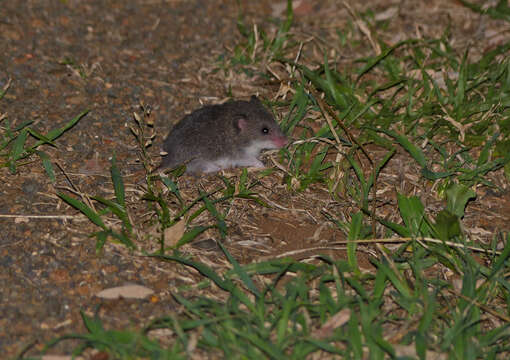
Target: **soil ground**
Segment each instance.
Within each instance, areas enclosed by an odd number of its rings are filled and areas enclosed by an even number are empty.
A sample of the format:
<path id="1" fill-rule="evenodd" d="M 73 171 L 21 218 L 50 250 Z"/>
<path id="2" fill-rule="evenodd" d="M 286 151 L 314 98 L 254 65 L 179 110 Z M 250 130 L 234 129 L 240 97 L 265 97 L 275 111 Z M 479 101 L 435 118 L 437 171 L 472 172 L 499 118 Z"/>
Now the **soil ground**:
<path id="1" fill-rule="evenodd" d="M 167 0 L 109 1 L 1 1 L 0 32 L 0 86 L 12 79 L 11 87 L 0 103 L 0 113 L 6 113 L 12 125 L 35 119 L 33 127 L 43 133 L 62 125 L 85 109 L 91 110 L 78 124 L 56 141 L 57 147 L 44 147 L 58 167 L 56 184 L 52 184 L 38 159 L 19 167 L 16 174 L 0 168 L 0 348 L 0 358 L 13 357 L 30 344 L 29 353 L 37 353 L 45 342 L 59 335 L 85 331 L 80 315 L 80 310 L 92 315 L 101 303 L 100 316 L 108 328 L 141 327 L 153 318 L 177 311 L 171 293 L 177 286 L 194 283 L 199 277 L 190 270 L 130 253 L 124 247 L 108 243 L 98 255 L 95 250 L 95 239 L 88 236 L 98 228 L 55 196 L 56 192 L 75 187 L 82 193 L 107 196 L 113 195 L 109 170 L 111 157 L 115 154 L 126 184 L 128 199 L 137 228 L 138 247 L 155 250 L 157 244 L 150 235 L 156 232 L 140 201 L 144 172 L 138 158 L 137 144 L 128 127 L 141 102 L 151 106 L 157 136 L 150 151 L 155 163 L 159 161 L 158 148 L 171 125 L 202 104 L 224 101 L 230 90 L 235 98 L 247 98 L 255 93 L 267 99 L 273 99 L 281 84 L 232 72 L 215 71 L 219 55 L 229 56 L 239 40 L 236 22 L 239 11 L 245 14 L 247 24 L 255 23 L 274 31 L 275 27 L 268 19 L 282 14 L 272 1 L 241 1 L 241 9 L 236 1 Z M 343 240 L 345 235 L 324 221 L 323 212 L 347 215 L 356 209 L 353 203 L 333 201 L 325 188 L 312 187 L 300 194 L 288 189 L 282 180 L 285 173 L 278 171 L 262 179 L 256 190 L 274 207 L 267 209 L 253 202 L 236 200 L 227 220 L 230 231 L 225 244 L 242 264 L 291 253 L 298 259 L 316 253 L 324 241 Z M 422 1 L 371 1 L 356 10 L 370 9 L 377 14 L 396 7 L 400 13 L 387 31 L 389 41 L 394 42 L 410 33 L 437 38 L 450 25 L 455 45 L 462 49 L 468 42 L 480 53 L 506 40 L 491 35 L 502 24 L 489 22 L 452 1 Z M 341 1 L 308 1 L 296 8 L 295 35 L 304 37 L 312 34 L 328 39 L 351 18 Z M 468 208 L 465 221 L 474 236 L 485 242 L 497 230 L 509 229 L 510 195 L 479 189 L 477 204 Z M 381 179 L 381 196 L 388 196 L 388 205 L 394 204 L 396 190 L 419 195 L 430 209 L 440 209 L 440 201 L 432 197 L 426 184 L 415 182 L 413 176 L 419 170 L 400 153 L 402 169 L 386 169 Z M 210 231 L 184 250 L 219 270 L 227 266 L 214 243 L 219 234 Z M 101 300 L 94 296 L 100 290 L 129 283 L 141 284 L 154 290 L 156 295 L 146 300 Z M 217 177 L 185 178 L 180 185 L 186 198 L 197 197 L 197 185 L 208 188 L 222 183 Z M 360 266 L 369 268 L 370 247 L 359 253 Z M 66 341 L 54 349 L 54 353 L 68 353 L 74 344 Z M 234 181 L 239 177 L 239 169 L 224 173 Z M 332 256 L 345 256 L 341 248 L 330 249 Z M 195 224 L 208 224 L 209 218 L 196 219 Z M 355 55 L 346 53 L 341 56 L 348 59 Z"/>

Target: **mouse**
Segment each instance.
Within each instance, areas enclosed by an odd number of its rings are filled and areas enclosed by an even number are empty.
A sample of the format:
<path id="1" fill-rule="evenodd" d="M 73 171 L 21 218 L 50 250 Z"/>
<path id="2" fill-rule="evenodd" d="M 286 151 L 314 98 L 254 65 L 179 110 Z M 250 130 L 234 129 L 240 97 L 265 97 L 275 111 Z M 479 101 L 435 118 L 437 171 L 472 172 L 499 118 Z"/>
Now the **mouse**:
<path id="1" fill-rule="evenodd" d="M 238 167 L 251 167 L 262 168 L 266 166 L 258 159 L 262 149 L 276 149 L 284 147 L 288 142 L 287 138 L 282 131 L 272 115 L 255 95 L 249 101 L 241 100 L 231 101 L 221 104 L 207 105 L 194 111 L 182 119 L 173 127 L 164 141 L 162 149 L 165 153 L 159 168 L 174 168 L 182 164 L 186 165 L 186 173 L 211 173 L 226 169 Z"/>

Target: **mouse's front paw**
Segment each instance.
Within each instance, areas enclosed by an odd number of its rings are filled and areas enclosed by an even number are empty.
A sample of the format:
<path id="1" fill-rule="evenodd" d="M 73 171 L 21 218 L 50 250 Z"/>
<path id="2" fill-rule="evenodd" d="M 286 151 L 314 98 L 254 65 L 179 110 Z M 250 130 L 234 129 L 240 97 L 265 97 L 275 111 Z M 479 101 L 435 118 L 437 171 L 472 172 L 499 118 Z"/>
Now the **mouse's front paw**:
<path id="1" fill-rule="evenodd" d="M 266 167 L 263 162 L 256 158 L 246 158 L 241 160 L 240 161 L 238 165 L 238 166 L 247 167 L 264 168 Z"/>
<path id="2" fill-rule="evenodd" d="M 196 160 L 198 161 L 193 161 L 187 165 L 187 171 L 194 173 L 207 173 L 216 172 L 220 170 L 222 168 L 213 162 L 207 161 L 200 161 Z"/>
<path id="3" fill-rule="evenodd" d="M 253 167 L 260 168 L 265 168 L 266 166 L 263 162 L 257 159 L 258 160 L 255 160 L 251 166 Z"/>

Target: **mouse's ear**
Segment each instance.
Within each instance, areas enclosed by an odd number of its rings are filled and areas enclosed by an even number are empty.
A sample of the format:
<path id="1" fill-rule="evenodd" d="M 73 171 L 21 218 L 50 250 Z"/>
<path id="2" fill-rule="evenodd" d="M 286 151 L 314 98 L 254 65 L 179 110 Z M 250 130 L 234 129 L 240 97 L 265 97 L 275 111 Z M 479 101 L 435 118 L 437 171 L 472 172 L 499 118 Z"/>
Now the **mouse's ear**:
<path id="1" fill-rule="evenodd" d="M 246 115 L 242 114 L 241 114 L 234 116 L 234 127 L 237 131 L 239 133 L 246 129 L 247 125 Z"/>
<path id="2" fill-rule="evenodd" d="M 260 103 L 260 101 L 256 95 L 252 95 L 250 101 L 253 103 Z"/>

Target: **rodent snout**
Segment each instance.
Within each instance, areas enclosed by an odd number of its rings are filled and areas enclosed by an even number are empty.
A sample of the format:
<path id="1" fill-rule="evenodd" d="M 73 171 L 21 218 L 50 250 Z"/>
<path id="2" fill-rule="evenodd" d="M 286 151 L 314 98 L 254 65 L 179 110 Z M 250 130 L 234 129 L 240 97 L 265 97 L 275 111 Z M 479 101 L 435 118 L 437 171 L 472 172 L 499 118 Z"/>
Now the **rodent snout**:
<path id="1" fill-rule="evenodd" d="M 282 136 L 274 136 L 272 139 L 273 142 L 277 148 L 285 147 L 284 146 L 288 144 L 288 140 L 285 136 L 281 135 Z"/>

